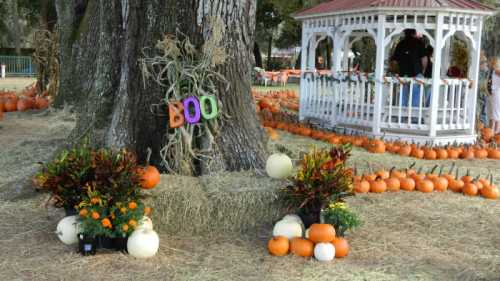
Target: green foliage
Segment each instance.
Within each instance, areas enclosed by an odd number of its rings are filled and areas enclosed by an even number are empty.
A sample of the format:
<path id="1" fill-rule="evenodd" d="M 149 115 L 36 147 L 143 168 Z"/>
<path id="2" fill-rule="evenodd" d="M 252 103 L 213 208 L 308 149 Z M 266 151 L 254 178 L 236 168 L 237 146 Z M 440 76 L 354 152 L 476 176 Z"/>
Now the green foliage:
<path id="1" fill-rule="evenodd" d="M 344 197 L 354 195 L 352 177 L 352 170 L 347 168 L 345 162 L 350 155 L 351 149 L 350 144 L 345 146 L 335 147 L 330 150 L 320 150 L 314 149 L 309 153 L 305 155 L 294 179 L 293 184 L 283 189 L 283 197 L 289 202 L 291 206 L 296 208 L 314 210 L 326 206 L 329 202 L 342 200 Z"/>
<path id="2" fill-rule="evenodd" d="M 335 228 L 337 236 L 344 237 L 346 232 L 353 229 L 357 228 L 361 225 L 361 221 L 358 216 L 358 215 L 351 211 L 349 209 L 346 203 L 340 202 L 332 203 L 326 208 L 322 210 L 323 218 L 324 216 L 325 223 L 332 224 Z"/>
<path id="3" fill-rule="evenodd" d="M 58 155 L 53 161 L 43 165 L 41 169 L 37 174 L 34 181 L 38 190 L 46 191 L 51 193 L 57 207 L 73 208 L 82 201 L 89 190 L 99 192 L 104 198 L 119 201 L 129 198 L 138 198 L 140 189 L 140 179 L 136 172 L 139 168 L 135 155 L 127 150 L 97 149 L 91 148 L 86 142 L 69 150 L 65 150 Z"/>

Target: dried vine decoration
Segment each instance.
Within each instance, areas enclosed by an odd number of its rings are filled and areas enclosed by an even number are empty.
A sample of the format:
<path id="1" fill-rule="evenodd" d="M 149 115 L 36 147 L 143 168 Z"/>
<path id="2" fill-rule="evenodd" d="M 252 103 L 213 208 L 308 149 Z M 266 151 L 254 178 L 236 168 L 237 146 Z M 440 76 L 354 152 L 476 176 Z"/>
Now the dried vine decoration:
<path id="1" fill-rule="evenodd" d="M 229 82 L 215 69 L 228 59 L 223 41 L 224 25 L 221 19 L 215 17 L 210 19 L 210 35 L 202 46 L 196 46 L 191 43 L 189 37 L 179 31 L 174 35 L 168 34 L 153 48 L 144 48 L 143 53 L 143 58 L 139 60 L 142 72 L 144 84 L 148 80 L 153 80 L 165 90 L 165 98 L 158 104 L 154 104 L 151 108 L 166 108 L 169 102 L 178 101 L 189 96 L 215 96 L 218 102 L 219 111 L 221 111 L 221 105 L 219 97 L 219 85 L 224 85 L 229 89 Z M 180 174 L 193 174 L 195 161 L 203 162 L 205 167 L 211 167 L 214 153 L 217 149 L 215 139 L 220 127 L 217 118 L 209 120 L 203 120 L 196 124 L 186 124 L 179 128 L 168 130 L 166 137 L 166 144 L 160 151 L 162 163 L 169 172 Z"/>
<path id="2" fill-rule="evenodd" d="M 36 30 L 33 37 L 34 45 L 37 46 L 33 55 L 33 60 L 36 66 L 37 72 L 38 88 L 37 90 L 39 95 L 46 90 L 51 98 L 54 98 L 57 94 L 59 86 L 59 74 L 60 70 L 59 65 L 59 37 L 56 27 L 54 32 L 47 30 Z"/>

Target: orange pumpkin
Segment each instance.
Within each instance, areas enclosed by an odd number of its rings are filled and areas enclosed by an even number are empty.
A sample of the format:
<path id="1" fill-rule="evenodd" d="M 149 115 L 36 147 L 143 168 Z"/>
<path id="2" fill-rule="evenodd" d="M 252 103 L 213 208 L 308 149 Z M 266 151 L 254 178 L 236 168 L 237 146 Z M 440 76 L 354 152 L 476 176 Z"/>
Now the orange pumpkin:
<path id="1" fill-rule="evenodd" d="M 448 158 L 451 159 L 458 159 L 460 155 L 460 152 L 457 150 L 453 148 L 448 148 L 447 150 Z"/>
<path id="2" fill-rule="evenodd" d="M 484 159 L 488 158 L 488 151 L 485 149 L 481 147 L 474 149 L 474 157 L 477 159 Z"/>
<path id="3" fill-rule="evenodd" d="M 386 149 L 385 143 L 381 140 L 378 140 L 376 139 L 369 142 L 369 144 L 368 151 L 372 153 L 378 153 L 376 154 L 385 153 Z"/>
<path id="4" fill-rule="evenodd" d="M 375 193 L 382 193 L 386 191 L 387 189 L 387 185 L 385 181 L 379 177 L 378 178 L 370 182 L 370 192 Z"/>
<path id="5" fill-rule="evenodd" d="M 141 186 L 144 189 L 151 189 L 155 187 L 160 181 L 160 174 L 156 167 L 150 165 L 145 168 L 141 168 L 139 171 Z"/>
<path id="6" fill-rule="evenodd" d="M 415 188 L 416 184 L 414 180 L 415 179 L 409 178 L 404 178 L 400 180 L 400 188 L 406 191 L 413 191 Z"/>
<path id="7" fill-rule="evenodd" d="M 454 192 L 462 192 L 462 190 L 465 185 L 465 183 L 460 179 L 456 179 L 454 180 L 449 182 L 449 189 L 453 191 Z"/>
<path id="8" fill-rule="evenodd" d="M 424 150 L 423 150 L 418 147 L 414 147 L 413 149 L 412 147 L 412 151 L 410 155 L 410 156 L 418 159 L 423 159 L 424 155 Z"/>
<path id="9" fill-rule="evenodd" d="M 424 159 L 429 160 L 436 160 L 437 158 L 437 153 L 434 149 L 430 148 L 428 148 L 424 150 Z"/>
<path id="10" fill-rule="evenodd" d="M 416 184 L 417 190 L 424 193 L 429 193 L 433 191 L 434 189 L 434 185 L 432 181 L 427 179 L 422 179 L 424 180 L 417 181 Z"/>
<path id="11" fill-rule="evenodd" d="M 471 182 L 465 183 L 465 186 L 463 188 L 463 193 L 468 196 L 476 196 L 478 194 L 478 190 L 477 186 L 473 183 Z"/>
<path id="12" fill-rule="evenodd" d="M 444 159 L 448 159 L 448 154 L 447 150 L 443 148 L 440 148 L 436 150 L 437 155 L 437 159 L 444 160 Z"/>
<path id="13" fill-rule="evenodd" d="M 432 181 L 434 185 L 434 189 L 439 192 L 443 192 L 447 190 L 449 183 L 447 179 L 443 177 L 438 177 L 432 180 Z"/>
<path id="14" fill-rule="evenodd" d="M 12 112 L 17 111 L 17 98 L 16 100 L 12 99 L 6 99 L 8 100 L 4 103 L 5 111 L 6 112 Z"/>
<path id="15" fill-rule="evenodd" d="M 398 192 L 400 189 L 400 180 L 397 178 L 392 177 L 385 180 L 387 186 L 387 190 L 391 192 Z"/>
<path id="16" fill-rule="evenodd" d="M 497 187 L 493 185 L 489 185 L 484 187 L 479 191 L 481 195 L 482 196 L 488 199 L 497 199 L 500 195 L 500 193 Z"/>
<path id="17" fill-rule="evenodd" d="M 338 258 L 342 258 L 347 256 L 349 252 L 349 246 L 348 242 L 345 238 L 341 237 L 336 237 L 338 238 L 334 238 L 334 239 L 332 242 L 335 248 L 335 257 Z"/>
<path id="18" fill-rule="evenodd" d="M 289 252 L 290 247 L 290 243 L 287 237 L 281 236 L 276 236 L 269 240 L 268 245 L 268 250 L 271 255 L 276 256 L 286 256 Z"/>
<path id="19" fill-rule="evenodd" d="M 313 224 L 309 229 L 309 240 L 310 240 L 315 243 L 325 243 L 333 241 L 335 237 L 335 229 L 332 225 L 328 224 Z"/>
<path id="20" fill-rule="evenodd" d="M 312 257 L 314 252 L 314 246 L 313 242 L 310 241 L 305 239 L 299 238 L 293 238 L 290 242 L 290 252 L 295 255 L 297 256 L 304 257 Z"/>
<path id="21" fill-rule="evenodd" d="M 380 170 L 376 172 L 376 175 L 382 179 L 384 179 L 384 180 L 389 178 L 390 176 L 390 175 L 389 171 L 384 170 Z"/>
<path id="22" fill-rule="evenodd" d="M 494 137 L 494 133 L 492 129 L 487 127 L 485 127 L 481 129 L 481 135 L 482 139 L 486 142 L 490 142 L 493 137 Z"/>
<path id="23" fill-rule="evenodd" d="M 36 97 L 35 101 L 35 105 L 37 109 L 46 109 L 48 107 L 49 103 L 47 99 L 43 97 Z"/>
<path id="24" fill-rule="evenodd" d="M 401 156 L 410 156 L 412 150 L 410 145 L 404 145 L 402 146 L 401 146 L 397 153 Z"/>
<path id="25" fill-rule="evenodd" d="M 370 183 L 367 181 L 363 179 L 359 180 L 354 182 L 354 188 L 356 193 L 365 193 L 369 192 L 370 188 Z"/>

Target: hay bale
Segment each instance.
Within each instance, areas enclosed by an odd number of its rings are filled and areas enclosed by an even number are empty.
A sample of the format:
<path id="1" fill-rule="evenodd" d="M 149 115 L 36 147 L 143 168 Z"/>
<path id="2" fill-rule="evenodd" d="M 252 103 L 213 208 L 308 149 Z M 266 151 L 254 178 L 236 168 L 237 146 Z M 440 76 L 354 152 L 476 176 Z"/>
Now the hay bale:
<path id="1" fill-rule="evenodd" d="M 279 188 L 285 186 L 286 182 L 280 181 L 257 175 L 251 172 L 240 172 L 238 173 L 219 173 L 198 178 L 182 176 L 162 175 L 161 184 L 150 193 L 149 202 L 154 209 L 153 218 L 156 228 L 163 233 L 196 235 L 201 234 L 205 235 L 225 233 L 242 233 L 251 231 L 272 223 L 281 218 L 285 212 L 284 204 L 278 197 Z"/>

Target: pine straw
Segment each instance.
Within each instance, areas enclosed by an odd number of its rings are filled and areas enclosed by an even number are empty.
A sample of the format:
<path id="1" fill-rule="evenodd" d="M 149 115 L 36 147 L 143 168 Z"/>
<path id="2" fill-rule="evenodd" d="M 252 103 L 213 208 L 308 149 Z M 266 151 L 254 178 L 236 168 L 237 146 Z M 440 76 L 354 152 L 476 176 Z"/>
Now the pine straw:
<path id="1" fill-rule="evenodd" d="M 161 231 L 170 234 L 209 234 L 233 232 L 238 233 L 246 232 L 260 226 L 273 223 L 284 214 L 284 208 L 278 197 L 278 189 L 287 183 L 270 179 L 251 172 L 241 172 L 239 173 L 221 173 L 199 178 L 166 175 L 162 176 L 161 184 L 152 192 L 151 202 L 155 211 L 153 220 L 161 222 L 158 226 Z"/>
<path id="2" fill-rule="evenodd" d="M 208 233 L 198 236 L 187 234 L 209 217 L 212 224 L 239 230 L 214 219 L 218 213 L 227 214 L 221 210 L 224 198 L 238 203 L 233 186 L 249 193 L 253 185 L 259 192 L 278 187 L 279 183 L 248 173 L 233 173 L 202 179 L 163 177 L 165 184 L 152 193 L 168 202 L 180 197 L 186 200 L 194 196 L 200 203 L 195 208 L 169 207 L 170 213 L 179 208 L 186 210 L 183 234 L 169 235 L 175 226 L 165 227 L 162 215 L 155 210 L 160 219 L 154 220 L 161 239 L 159 254 L 150 260 L 138 260 L 126 255 L 103 251 L 94 257 L 82 257 L 75 253 L 75 247 L 62 245 L 52 232 L 62 214 L 51 209 L 47 211 L 43 206 L 45 197 L 40 195 L 21 200 L 10 201 L 0 196 L 0 264 L 1 280 L 177 280 L 207 281 L 252 280 L 355 280 L 385 281 L 394 280 L 500 280 L 500 201 L 490 201 L 479 198 L 469 198 L 451 192 L 426 194 L 405 192 L 357 196 L 348 200 L 351 207 L 359 213 L 365 224 L 348 237 L 352 250 L 350 257 L 330 263 L 323 263 L 289 256 L 284 258 L 272 257 L 267 254 L 266 245 L 272 228 L 264 225 L 243 234 L 210 232 L 215 226 L 205 228 Z M 9 116 L 1 125 L 9 127 L 9 142 L 5 142 L 3 131 L 0 140 L 0 185 L 0 189 L 15 190 L 3 177 L 8 176 L 20 179 L 28 171 L 24 167 L 30 161 L 44 160 L 45 154 L 41 151 L 49 151 L 46 144 L 36 144 L 53 141 L 65 135 L 70 127 L 64 129 L 66 123 L 60 120 L 56 130 L 47 130 L 56 119 L 52 115 L 33 118 Z M 355 162 L 367 161 L 391 164 L 409 164 L 412 160 L 390 155 L 373 155 L 356 150 L 353 157 Z M 292 148 L 306 149 L 311 140 L 291 136 L 280 132 L 280 142 Z M 489 166 L 499 175 L 500 165 L 486 161 L 457 161 L 460 166 L 474 167 L 477 171 Z M 210 201 L 215 214 L 197 218 L 193 210 Z M 33 141 L 33 145 L 16 146 L 27 140 Z M 228 208 L 235 211 L 236 203 L 227 204 Z M 37 128 L 28 134 L 28 127 Z M 175 195 L 168 197 L 162 193 Z M 226 193 L 225 197 L 216 193 Z M 197 188 L 204 192 L 196 193 Z"/>

